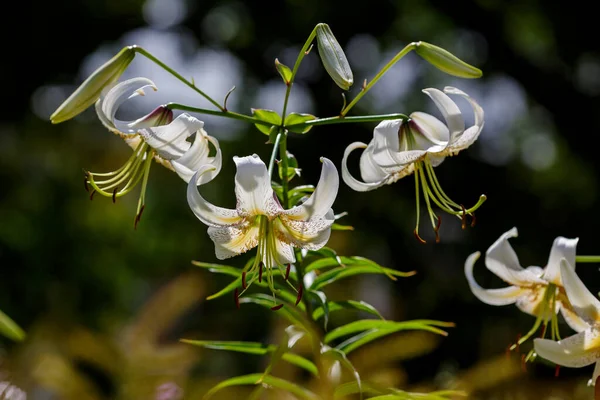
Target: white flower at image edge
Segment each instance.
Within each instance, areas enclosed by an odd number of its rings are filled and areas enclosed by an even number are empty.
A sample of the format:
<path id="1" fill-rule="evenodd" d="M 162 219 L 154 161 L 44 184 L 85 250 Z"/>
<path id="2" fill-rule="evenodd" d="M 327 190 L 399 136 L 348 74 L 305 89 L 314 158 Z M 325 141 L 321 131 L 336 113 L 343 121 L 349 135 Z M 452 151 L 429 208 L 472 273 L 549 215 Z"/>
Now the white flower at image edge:
<path id="1" fill-rule="evenodd" d="M 534 348 L 537 355 L 559 365 L 574 368 L 582 367 L 596 363 L 592 379 L 587 383 L 594 386 L 600 374 L 600 301 L 587 288 L 572 268 L 568 266 L 567 261 L 562 261 L 560 271 L 567 296 L 578 316 L 590 326 L 585 330 L 559 341 L 554 341 L 546 339 L 534 339 Z"/>
<path id="2" fill-rule="evenodd" d="M 265 267 L 272 289 L 272 269 L 277 267 L 281 270 L 284 265 L 295 262 L 294 247 L 309 250 L 321 249 L 328 241 L 334 221 L 334 214 L 331 207 L 337 195 L 339 184 L 338 172 L 333 163 L 327 158 L 320 158 L 323 164 L 320 179 L 313 193 L 304 203 L 287 210 L 283 208 L 271 187 L 271 180 L 265 163 L 255 154 L 250 156 L 233 158 L 237 168 L 235 179 L 236 209 L 228 209 L 216 206 L 205 200 L 198 191 L 194 181 L 210 170 L 210 166 L 203 166 L 188 184 L 187 196 L 190 207 L 199 220 L 209 226 L 208 233 L 215 245 L 217 259 L 224 259 L 235 256 L 257 247 L 257 258 L 249 272 Z"/>

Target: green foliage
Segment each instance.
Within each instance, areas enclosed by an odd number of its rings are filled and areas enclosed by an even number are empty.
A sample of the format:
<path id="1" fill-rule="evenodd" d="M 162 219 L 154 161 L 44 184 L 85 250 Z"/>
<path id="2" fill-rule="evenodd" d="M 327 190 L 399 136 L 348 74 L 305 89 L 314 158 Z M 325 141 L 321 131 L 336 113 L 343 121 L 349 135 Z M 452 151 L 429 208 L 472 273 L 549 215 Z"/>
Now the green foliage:
<path id="1" fill-rule="evenodd" d="M 312 127 L 311 125 L 306 126 L 304 123 L 310 121 L 318 119 L 314 115 L 303 113 L 291 113 L 286 116 L 285 121 L 285 125 L 287 129 L 291 132 L 303 134 L 307 133 Z M 300 126 L 293 126 L 298 125 Z"/>
<path id="2" fill-rule="evenodd" d="M 273 127 L 277 127 L 281 125 L 282 119 L 280 115 L 276 112 L 272 110 L 262 109 L 252 109 L 252 113 L 256 118 L 269 123 L 273 125 L 271 126 L 260 124 L 255 124 L 256 128 L 266 135 L 270 136 L 273 131 Z"/>
<path id="3" fill-rule="evenodd" d="M 16 341 L 20 341 L 24 340 L 25 336 L 26 336 L 24 331 L 9 317 L 4 313 L 0 310 L 0 333 L 10 339 Z"/>
<path id="4" fill-rule="evenodd" d="M 288 85 L 291 83 L 292 79 L 292 72 L 290 68 L 285 65 L 281 63 L 280 63 L 278 59 L 275 59 L 275 65 L 278 72 L 282 78 L 285 84 Z"/>
<path id="5" fill-rule="evenodd" d="M 293 383 L 270 375 L 265 375 L 258 373 L 231 378 L 220 383 L 211 389 L 204 397 L 204 399 L 209 399 L 217 392 L 225 388 L 234 386 L 251 385 L 267 385 L 265 386 L 283 390 L 292 394 L 301 399 L 310 400 L 319 400 L 319 398 L 316 394 Z"/>

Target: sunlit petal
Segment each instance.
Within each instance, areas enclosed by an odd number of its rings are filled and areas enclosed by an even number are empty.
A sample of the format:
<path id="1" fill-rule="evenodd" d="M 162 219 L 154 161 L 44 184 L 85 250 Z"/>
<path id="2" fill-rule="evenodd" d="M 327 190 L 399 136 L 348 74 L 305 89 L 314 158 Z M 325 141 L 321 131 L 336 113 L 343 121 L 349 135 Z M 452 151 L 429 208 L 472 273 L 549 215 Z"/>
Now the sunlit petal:
<path id="1" fill-rule="evenodd" d="M 215 167 L 215 169 L 207 172 L 201 176 L 197 184 L 201 185 L 211 181 L 220 172 L 222 165 L 222 154 L 217 139 L 207 135 L 202 128 L 197 134 L 192 145 L 183 156 L 176 160 L 172 161 L 172 166 L 181 178 L 187 182 L 191 179 L 193 175 L 202 165 L 209 164 Z M 216 150 L 215 157 L 209 157 L 210 149 L 208 143 L 212 143 Z"/>
<path id="2" fill-rule="evenodd" d="M 564 260 L 561 264 L 560 269 L 563 283 L 568 299 L 576 313 L 580 317 L 591 326 L 600 321 L 600 301 L 590 292 L 577 275 L 574 270 Z"/>
<path id="3" fill-rule="evenodd" d="M 560 310 L 563 317 L 567 324 L 574 330 L 578 332 L 582 332 L 591 326 L 581 318 L 572 310 L 572 306 L 569 301 L 565 298 L 560 300 Z"/>
<path id="4" fill-rule="evenodd" d="M 314 191 L 311 195 L 304 203 L 283 212 L 289 218 L 307 221 L 312 219 L 321 218 L 330 211 L 338 193 L 339 185 L 339 177 L 338 172 L 334 164 L 328 158 L 320 157 L 323 164 L 319 181 Z"/>
<path id="5" fill-rule="evenodd" d="M 597 346 L 600 338 L 598 330 L 590 329 L 583 332 L 579 333 L 557 342 L 546 339 L 534 339 L 534 348 L 538 356 L 542 357 L 556 364 L 568 367 L 575 368 L 583 367 L 591 364 L 598 360 L 600 356 L 600 348 Z"/>
<path id="6" fill-rule="evenodd" d="M 192 144 L 186 139 L 203 128 L 204 123 L 196 118 L 184 113 L 180 115 L 168 125 L 153 127 L 143 129 L 138 132 L 144 140 L 149 145 L 162 157 L 168 160 L 180 159 L 190 148 Z"/>
<path id="7" fill-rule="evenodd" d="M 551 250 L 547 266 L 545 270 L 544 277 L 547 281 L 554 283 L 558 285 L 562 285 L 562 281 L 560 277 L 560 267 L 561 259 L 565 259 L 568 265 L 575 268 L 576 248 L 579 238 L 569 239 L 562 237 L 557 237 L 554 241 Z"/>
<path id="8" fill-rule="evenodd" d="M 237 208 L 238 214 L 243 216 L 256 215 L 276 216 L 283 210 L 274 197 L 269 174 L 265 164 L 255 153 L 254 155 L 243 157 L 233 157 L 237 170 L 235 178 L 235 190 L 237 201 Z"/>
<path id="9" fill-rule="evenodd" d="M 257 246 L 259 238 L 259 230 L 260 224 L 256 223 L 256 219 L 251 221 L 244 221 L 236 225 L 220 227 L 209 226 L 208 231 L 209 237 L 214 241 L 216 257 L 221 260 L 236 256 L 245 252 Z"/>
<path id="10" fill-rule="evenodd" d="M 200 221 L 209 226 L 219 227 L 235 225 L 241 222 L 243 218 L 239 216 L 236 210 L 228 209 L 216 206 L 205 200 L 200 194 L 196 184 L 201 178 L 203 174 L 214 170 L 216 168 L 211 165 L 205 165 L 197 171 L 189 182 L 187 188 L 187 198 L 189 206 Z"/>
<path id="11" fill-rule="evenodd" d="M 263 254 L 263 262 L 267 265 L 272 266 L 281 265 L 285 265 L 290 263 L 294 263 L 296 260 L 293 247 L 291 244 L 275 239 L 275 250 L 267 253 Z"/>
<path id="12" fill-rule="evenodd" d="M 450 133 L 450 141 L 453 142 L 456 137 L 464 132 L 465 128 L 464 121 L 460 110 L 454 101 L 443 92 L 434 88 L 427 88 L 422 91 L 429 96 L 434 102 L 442 114 L 445 120 Z"/>
<path id="13" fill-rule="evenodd" d="M 449 140 L 449 131 L 447 126 L 437 118 L 429 114 L 422 112 L 414 112 L 409 115 L 412 121 L 418 129 L 419 132 L 430 142 L 436 145 L 445 145 Z"/>
<path id="14" fill-rule="evenodd" d="M 468 101 L 472 107 L 474 112 L 474 125 L 465 130 L 461 135 L 455 138 L 450 145 L 451 149 L 454 151 L 459 151 L 468 147 L 476 141 L 484 126 L 484 112 L 481 106 L 466 93 L 454 87 L 444 87 L 444 93 L 451 94 L 460 95 Z"/>
<path id="15" fill-rule="evenodd" d="M 385 175 L 381 180 L 368 182 L 362 182 L 353 177 L 350 172 L 347 165 L 348 157 L 353 150 L 361 148 L 367 148 L 367 145 L 361 142 L 354 142 L 346 148 L 342 161 L 342 178 L 349 187 L 356 191 L 363 192 L 373 190 L 382 186 L 387 182 L 389 176 Z M 361 158 L 361 171 L 363 174 L 363 179 L 367 179 L 364 177 L 374 177 L 383 175 L 383 171 L 378 167 L 369 159 L 363 163 Z"/>
<path id="16" fill-rule="evenodd" d="M 278 220 L 275 220 L 273 225 L 281 241 L 294 244 L 296 247 L 311 250 L 317 250 L 323 247 L 329 239 L 331 232 L 331 226 L 335 220 L 333 210 L 330 209 L 325 216 L 313 218 L 305 221 L 289 218 L 283 214 Z"/>
<path id="17" fill-rule="evenodd" d="M 515 286 L 511 286 L 499 289 L 485 289 L 478 285 L 474 278 L 473 273 L 474 264 L 480 256 L 479 251 L 470 255 L 465 262 L 465 274 L 471 290 L 476 297 L 483 302 L 492 305 L 506 305 L 515 303 L 519 297 L 525 293 L 525 290 Z"/>
<path id="18" fill-rule="evenodd" d="M 428 149 L 409 150 L 400 148 L 399 134 L 399 130 L 404 121 L 400 119 L 398 120 L 386 120 L 377 125 L 374 131 L 373 142 L 373 151 L 372 155 L 374 163 L 383 169 L 388 168 L 397 168 L 402 165 L 414 162 L 422 158 L 427 153 Z"/>

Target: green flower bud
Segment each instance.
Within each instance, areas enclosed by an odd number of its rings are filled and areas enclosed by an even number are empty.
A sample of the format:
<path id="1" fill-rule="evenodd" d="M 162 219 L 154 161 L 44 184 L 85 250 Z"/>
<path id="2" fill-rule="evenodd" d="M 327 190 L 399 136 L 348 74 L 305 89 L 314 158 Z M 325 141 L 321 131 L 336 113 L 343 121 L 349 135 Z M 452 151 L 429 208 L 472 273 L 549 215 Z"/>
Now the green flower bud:
<path id="1" fill-rule="evenodd" d="M 344 90 L 348 90 L 353 85 L 353 75 L 347 59 L 341 47 L 337 41 L 330 28 L 327 24 L 321 23 L 317 25 L 316 34 L 319 54 L 326 70 L 335 83 Z"/>
<path id="2" fill-rule="evenodd" d="M 51 122 L 55 124 L 71 119 L 82 112 L 94 103 L 100 96 L 103 89 L 111 85 L 119 78 L 135 56 L 135 46 L 129 46 L 122 49 L 118 54 L 101 66 L 88 77 L 71 96 L 64 101 L 50 117 Z"/>
<path id="3" fill-rule="evenodd" d="M 446 50 L 434 45 L 421 41 L 415 43 L 415 50 L 417 54 L 434 66 L 442 71 L 454 76 L 465 78 L 478 78 L 482 76 L 482 71 L 464 62 Z"/>

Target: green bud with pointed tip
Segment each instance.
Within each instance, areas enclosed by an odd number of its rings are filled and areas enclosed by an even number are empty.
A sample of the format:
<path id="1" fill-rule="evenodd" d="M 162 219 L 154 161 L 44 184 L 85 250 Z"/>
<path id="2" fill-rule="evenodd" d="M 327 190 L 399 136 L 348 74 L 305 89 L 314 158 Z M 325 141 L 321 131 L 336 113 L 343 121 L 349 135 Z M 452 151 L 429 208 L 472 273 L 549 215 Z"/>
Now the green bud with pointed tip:
<path id="1" fill-rule="evenodd" d="M 478 78 L 482 76 L 482 72 L 481 70 L 466 63 L 446 50 L 437 46 L 421 41 L 415 43 L 415 52 L 420 56 L 438 69 L 451 75 L 463 78 Z"/>
<path id="2" fill-rule="evenodd" d="M 118 80 L 135 56 L 135 46 L 129 46 L 122 49 L 118 54 L 94 71 L 58 108 L 50 117 L 51 122 L 55 124 L 68 120 L 78 115 L 94 103 L 100 96 L 104 88 L 109 86 Z"/>
<path id="3" fill-rule="evenodd" d="M 316 33 L 318 49 L 320 57 L 326 70 L 335 83 L 344 90 L 348 90 L 353 85 L 353 75 L 347 59 L 341 47 L 327 24 L 321 23 L 317 25 Z"/>

